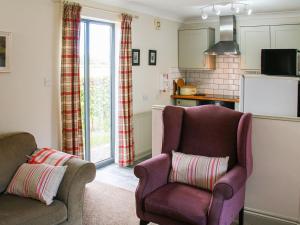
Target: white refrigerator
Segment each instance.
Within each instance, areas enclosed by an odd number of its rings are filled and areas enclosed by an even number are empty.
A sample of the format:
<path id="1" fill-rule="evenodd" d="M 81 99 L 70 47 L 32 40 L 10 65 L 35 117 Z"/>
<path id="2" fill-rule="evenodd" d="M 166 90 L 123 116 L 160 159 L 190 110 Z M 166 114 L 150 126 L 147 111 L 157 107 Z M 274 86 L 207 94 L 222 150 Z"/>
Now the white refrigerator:
<path id="1" fill-rule="evenodd" d="M 247 75 L 241 75 L 241 86 L 240 107 L 240 111 L 245 112 L 250 112 L 256 115 L 278 116 L 281 117 L 297 117 L 298 113 L 298 86 L 300 78 L 296 77 L 273 76 L 265 75 L 256 75 L 251 74 Z"/>

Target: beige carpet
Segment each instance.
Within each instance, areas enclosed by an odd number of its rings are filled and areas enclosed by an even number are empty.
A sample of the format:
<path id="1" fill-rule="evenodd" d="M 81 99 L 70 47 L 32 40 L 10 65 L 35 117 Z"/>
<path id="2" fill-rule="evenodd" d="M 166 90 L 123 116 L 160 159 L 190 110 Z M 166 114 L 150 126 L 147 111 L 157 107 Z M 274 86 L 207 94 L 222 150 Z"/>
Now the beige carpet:
<path id="1" fill-rule="evenodd" d="M 134 193 L 123 189 L 106 184 L 95 181 L 86 186 L 84 213 L 84 225 L 138 225 L 139 221 L 135 213 L 135 198 Z"/>

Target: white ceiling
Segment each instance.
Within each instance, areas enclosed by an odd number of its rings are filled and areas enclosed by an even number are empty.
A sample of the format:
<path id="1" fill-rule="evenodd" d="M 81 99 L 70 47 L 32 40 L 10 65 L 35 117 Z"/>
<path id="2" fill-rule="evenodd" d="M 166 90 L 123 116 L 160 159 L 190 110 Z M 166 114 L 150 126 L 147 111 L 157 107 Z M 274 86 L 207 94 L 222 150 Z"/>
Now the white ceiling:
<path id="1" fill-rule="evenodd" d="M 230 0 L 165 0 L 94 0 L 107 5 L 111 5 L 121 7 L 126 9 L 150 14 L 163 17 L 182 21 L 194 18 L 200 18 L 200 10 L 203 6 L 210 5 L 214 3 L 221 4 L 225 2 L 229 2 Z M 231 1 L 248 3 L 253 10 L 253 13 L 266 13 L 296 11 L 300 11 L 300 0 L 242 0 L 238 1 L 236 0 L 232 0 Z M 228 14 L 232 14 L 230 9 L 230 5 L 221 7 L 223 15 Z M 208 10 L 209 15 L 211 10 Z"/>

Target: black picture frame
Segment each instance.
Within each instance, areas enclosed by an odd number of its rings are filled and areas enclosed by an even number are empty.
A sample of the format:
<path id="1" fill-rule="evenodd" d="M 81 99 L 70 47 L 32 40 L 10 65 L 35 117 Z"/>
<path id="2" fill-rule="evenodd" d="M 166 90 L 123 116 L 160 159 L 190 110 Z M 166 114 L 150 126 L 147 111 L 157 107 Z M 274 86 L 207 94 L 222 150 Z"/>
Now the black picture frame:
<path id="1" fill-rule="evenodd" d="M 157 61 L 157 51 L 155 50 L 149 50 L 148 60 L 148 64 L 151 65 L 156 65 Z"/>
<path id="2" fill-rule="evenodd" d="M 132 49 L 132 65 L 135 66 L 139 66 L 140 64 L 140 49 Z"/>

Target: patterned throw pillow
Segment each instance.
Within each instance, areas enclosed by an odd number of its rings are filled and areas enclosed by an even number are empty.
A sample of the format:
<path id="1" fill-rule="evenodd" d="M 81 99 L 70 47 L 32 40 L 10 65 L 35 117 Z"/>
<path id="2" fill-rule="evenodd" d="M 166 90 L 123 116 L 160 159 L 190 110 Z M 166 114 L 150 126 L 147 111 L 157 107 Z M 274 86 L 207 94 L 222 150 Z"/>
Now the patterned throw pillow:
<path id="1" fill-rule="evenodd" d="M 229 157 L 221 158 L 207 157 L 203 156 L 191 155 L 172 151 L 172 168 L 169 177 L 169 182 L 178 182 L 188 184 L 194 186 L 212 191 L 214 185 L 219 178 L 225 174 L 227 170 Z"/>
<path id="2" fill-rule="evenodd" d="M 28 197 L 39 200 L 49 205 L 53 202 L 53 198 L 56 196 L 58 189 L 63 177 L 67 167 L 65 166 L 53 166 L 45 164 L 31 164 L 23 163 L 19 168 L 10 183 L 6 191 L 6 193 L 12 194 L 24 197 Z"/>
<path id="3" fill-rule="evenodd" d="M 72 155 L 50 148 L 43 148 L 37 150 L 30 156 L 28 156 L 28 163 L 31 164 L 40 164 L 42 163 L 51 165 L 56 166 L 60 166 L 64 165 L 65 162 L 72 158 L 79 158 L 76 156 Z"/>

